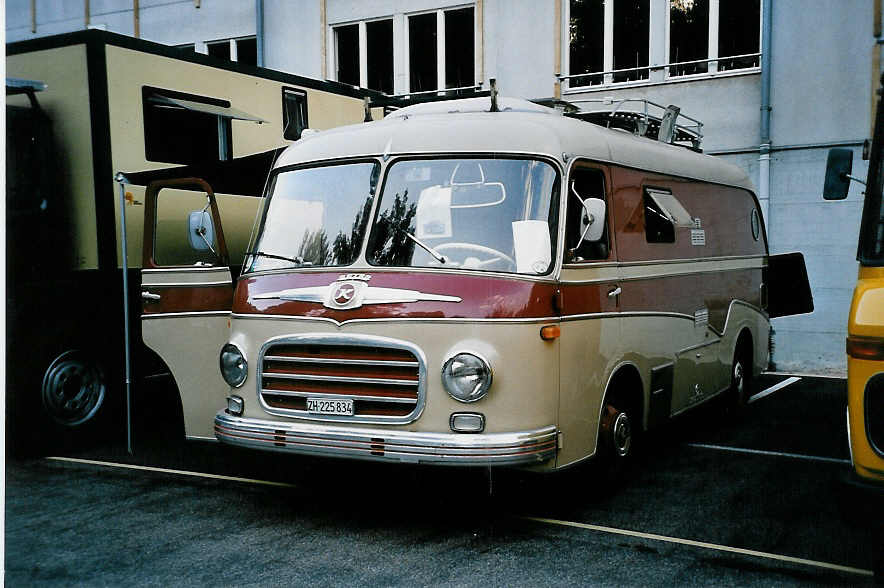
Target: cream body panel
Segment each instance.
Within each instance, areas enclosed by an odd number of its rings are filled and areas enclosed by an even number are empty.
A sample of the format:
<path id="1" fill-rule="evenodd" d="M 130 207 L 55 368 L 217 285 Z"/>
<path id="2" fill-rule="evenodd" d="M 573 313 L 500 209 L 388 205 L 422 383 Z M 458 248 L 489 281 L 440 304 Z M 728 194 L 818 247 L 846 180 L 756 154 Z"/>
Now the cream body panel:
<path id="1" fill-rule="evenodd" d="M 214 416 L 218 409 L 224 406 L 229 387 L 221 376 L 219 368 L 219 353 L 229 336 L 229 311 L 174 313 L 159 315 L 142 314 L 142 339 L 146 346 L 158 354 L 169 368 L 177 385 L 182 405 L 186 437 L 214 439 Z M 191 287 L 232 284 L 229 268 L 200 268 L 184 267 L 142 271 L 142 290 L 149 290 L 150 286 Z"/>
<path id="2" fill-rule="evenodd" d="M 522 322 L 451 320 L 376 320 L 345 323 L 339 327 L 329 321 L 300 318 L 241 318 L 254 315 L 234 315 L 230 341 L 242 348 L 249 361 L 249 377 L 237 391 L 245 400 L 244 418 L 287 421 L 298 420 L 268 414 L 260 407 L 255 375 L 261 346 L 269 339 L 282 336 L 323 333 L 341 335 L 353 334 L 376 336 L 406 341 L 420 347 L 427 359 L 427 401 L 422 415 L 412 423 L 403 425 L 363 425 L 423 432 L 450 432 L 449 419 L 453 412 L 478 412 L 486 415 L 486 433 L 521 431 L 557 424 L 559 351 L 557 341 L 543 341 L 539 335 L 540 327 L 555 321 Z M 444 362 L 452 355 L 461 351 L 471 351 L 484 357 L 493 370 L 493 382 L 487 397 L 472 403 L 462 403 L 451 398 L 441 384 L 441 370 Z M 219 403 L 214 410 L 224 408 Z"/>
<path id="3" fill-rule="evenodd" d="M 59 149 L 60 161 L 46 162 L 45 173 L 54 175 L 60 190 L 68 191 L 65 198 L 70 208 L 65 213 L 73 225 L 70 232 L 73 251 L 63 253 L 68 257 L 59 260 L 67 268 L 77 270 L 98 268 L 97 228 L 93 166 L 90 101 L 85 44 L 9 56 L 6 59 L 6 76 L 43 81 L 49 87 L 36 95 L 38 102 L 51 119 L 54 137 Z M 27 96 L 7 96 L 7 105 L 29 105 Z"/>
<path id="4" fill-rule="evenodd" d="M 224 406 L 229 387 L 221 377 L 218 365 L 220 349 L 227 340 L 229 315 L 217 315 L 142 317 L 142 335 L 144 343 L 159 355 L 170 369 L 178 387 L 182 405 L 186 437 L 214 439 L 213 425 L 215 413 Z"/>
<path id="5" fill-rule="evenodd" d="M 561 350 L 561 390 L 559 412 L 559 424 L 561 432 L 561 445 L 557 460 L 558 468 L 593 455 L 596 451 L 602 401 L 609 376 L 620 363 L 623 353 L 620 318 L 616 316 L 599 316 L 561 322 L 560 344 Z"/>

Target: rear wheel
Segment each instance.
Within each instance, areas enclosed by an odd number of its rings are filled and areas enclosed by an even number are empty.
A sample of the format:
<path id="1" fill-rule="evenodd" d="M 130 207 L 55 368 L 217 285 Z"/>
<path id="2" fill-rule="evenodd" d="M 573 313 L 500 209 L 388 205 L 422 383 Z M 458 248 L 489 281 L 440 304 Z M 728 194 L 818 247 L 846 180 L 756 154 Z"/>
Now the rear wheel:
<path id="1" fill-rule="evenodd" d="M 67 427 L 75 427 L 86 423 L 94 418 L 103 406 L 107 388 L 105 371 L 101 364 L 89 354 L 78 350 L 68 350 L 57 356 L 47 368 L 43 379 L 41 395 L 43 406 L 47 414 L 54 422 Z"/>

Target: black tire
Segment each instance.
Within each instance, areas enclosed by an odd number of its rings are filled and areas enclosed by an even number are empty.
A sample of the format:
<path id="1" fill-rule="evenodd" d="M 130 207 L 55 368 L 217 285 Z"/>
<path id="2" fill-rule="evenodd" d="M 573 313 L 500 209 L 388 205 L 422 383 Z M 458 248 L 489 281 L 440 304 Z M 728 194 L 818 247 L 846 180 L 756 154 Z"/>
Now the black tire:
<path id="1" fill-rule="evenodd" d="M 742 339 L 735 350 L 734 357 L 731 368 L 731 382 L 728 395 L 730 399 L 730 404 L 738 409 L 747 406 L 749 400 L 754 393 L 754 377 L 751 345 L 744 339 Z"/>
<path id="2" fill-rule="evenodd" d="M 102 363 L 91 354 L 74 348 L 63 352 L 53 359 L 45 371 L 41 389 L 41 399 L 43 408 L 47 416 L 58 425 L 71 428 L 85 425 L 96 418 L 103 407 L 107 393 L 107 375 Z"/>
<path id="3" fill-rule="evenodd" d="M 611 483 L 612 487 L 620 484 L 625 478 L 634 457 L 637 443 L 636 438 L 638 430 L 637 411 L 627 403 L 619 399 L 607 400 L 603 408 L 599 428 L 598 457 L 596 464 L 604 481 Z"/>

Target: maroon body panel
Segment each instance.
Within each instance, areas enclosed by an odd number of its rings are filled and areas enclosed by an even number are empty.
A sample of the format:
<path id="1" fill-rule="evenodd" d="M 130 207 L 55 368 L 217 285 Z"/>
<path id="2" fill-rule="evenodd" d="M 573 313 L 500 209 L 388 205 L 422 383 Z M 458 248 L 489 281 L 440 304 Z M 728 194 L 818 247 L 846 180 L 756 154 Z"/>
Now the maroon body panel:
<path id="1" fill-rule="evenodd" d="M 330 285 L 345 274 L 341 270 L 336 272 L 272 274 L 241 278 L 238 284 L 233 306 L 234 313 L 255 313 L 327 318 L 341 322 L 347 320 L 381 318 L 528 318 L 550 317 L 557 314 L 554 304 L 555 285 L 511 278 L 418 272 L 372 272 L 369 286 L 419 291 L 423 293 L 460 297 L 460 302 L 423 301 L 407 303 L 368 304 L 355 309 L 343 310 L 327 308 L 320 302 L 289 301 L 277 299 L 254 299 L 254 296 L 288 289 Z"/>
<path id="2" fill-rule="evenodd" d="M 144 286 L 152 293 L 158 294 L 162 297 L 156 301 L 143 301 L 143 315 L 166 313 L 219 311 L 230 311 L 233 294 L 233 289 L 231 285 L 213 286 L 203 286 L 195 283 L 192 287 L 164 287 L 160 285 Z"/>

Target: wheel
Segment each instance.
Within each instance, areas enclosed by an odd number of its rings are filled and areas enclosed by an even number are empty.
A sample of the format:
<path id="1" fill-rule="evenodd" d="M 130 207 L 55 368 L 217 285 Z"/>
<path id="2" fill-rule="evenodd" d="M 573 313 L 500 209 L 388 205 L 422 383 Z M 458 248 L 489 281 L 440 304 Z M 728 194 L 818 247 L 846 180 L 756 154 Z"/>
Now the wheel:
<path id="1" fill-rule="evenodd" d="M 601 478 L 609 483 L 610 487 L 614 487 L 622 481 L 635 453 L 637 424 L 633 415 L 634 411 L 628 408 L 626 404 L 620 400 L 606 401 L 600 423 L 597 466 L 600 470 Z"/>
<path id="2" fill-rule="evenodd" d="M 742 407 L 747 405 L 749 400 L 753 393 L 753 369 L 751 357 L 751 348 L 744 344 L 738 346 L 734 356 L 731 372 L 731 382 L 729 391 L 729 395 L 731 399 L 731 404 L 737 407 Z"/>
<path id="3" fill-rule="evenodd" d="M 475 268 L 482 268 L 488 265 L 502 261 L 507 263 L 511 267 L 515 267 L 515 262 L 513 258 L 493 248 L 478 244 L 462 242 L 452 242 L 435 246 L 434 249 L 440 253 L 448 250 L 461 251 L 470 251 L 479 254 L 489 256 L 489 258 L 478 262 Z"/>
<path id="4" fill-rule="evenodd" d="M 60 354 L 51 362 L 44 375 L 41 393 L 43 407 L 47 414 L 54 422 L 67 427 L 76 427 L 82 425 L 95 418 L 104 403 L 107 388 L 105 372 L 101 364 L 88 354 L 78 350 L 69 350 Z"/>

